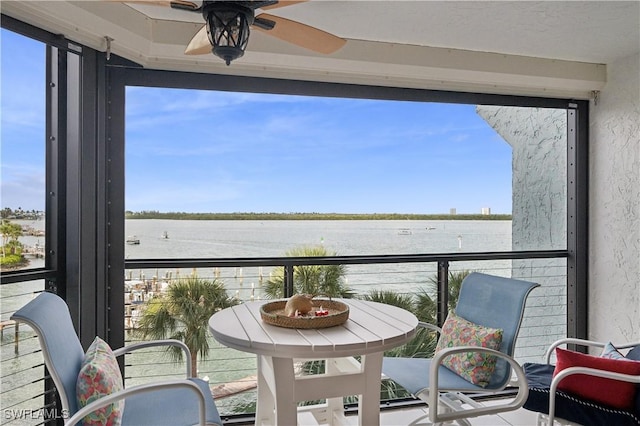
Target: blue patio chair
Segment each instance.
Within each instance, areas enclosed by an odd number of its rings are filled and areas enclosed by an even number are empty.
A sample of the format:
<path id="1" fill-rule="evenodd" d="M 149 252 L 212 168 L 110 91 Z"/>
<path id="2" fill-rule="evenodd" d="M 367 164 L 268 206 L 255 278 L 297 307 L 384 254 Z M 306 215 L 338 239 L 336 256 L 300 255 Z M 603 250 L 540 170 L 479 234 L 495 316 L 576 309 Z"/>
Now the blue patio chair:
<path id="1" fill-rule="evenodd" d="M 473 272 L 466 276 L 462 283 L 454 315 L 474 324 L 478 328 L 502 329 L 502 339 L 496 349 L 477 346 L 463 346 L 449 347 L 438 350 L 432 359 L 420 358 L 384 357 L 382 373 L 404 388 L 416 397 L 425 400 L 429 405 L 428 415 L 431 422 L 436 423 L 456 420 L 460 424 L 468 424 L 467 418 L 515 410 L 522 407 L 528 396 L 528 388 L 524 372 L 521 366 L 512 358 L 517 337 L 523 316 L 526 298 L 533 289 L 540 285 L 535 283 Z M 471 353 L 494 355 L 497 359 L 494 370 L 485 386 L 472 383 L 454 371 L 442 365 L 443 360 L 450 355 Z M 512 380 L 511 369 L 515 372 L 516 380 L 514 385 L 518 387 L 517 396 L 508 402 L 496 405 L 485 406 L 472 399 L 473 394 L 480 394 L 484 396 L 501 392 Z M 442 333 L 442 329 L 428 323 L 420 323 L 420 326 Z"/>
<path id="2" fill-rule="evenodd" d="M 42 350 L 45 364 L 56 387 L 61 403 L 66 425 L 70 426 L 81 422 L 86 415 L 120 400 L 125 399 L 121 420 L 123 425 L 148 426 L 206 425 L 222 425 L 221 421 L 208 384 L 202 380 L 190 377 L 191 361 L 189 350 L 181 341 L 168 340 L 141 342 L 112 351 L 116 357 L 142 348 L 172 345 L 180 347 L 185 353 L 186 363 L 186 379 L 165 381 L 135 386 L 106 395 L 79 408 L 76 396 L 76 383 L 85 357 L 85 353 L 75 332 L 67 305 L 59 296 L 46 292 L 40 294 L 12 315 L 11 319 L 28 324 L 37 334 Z"/>

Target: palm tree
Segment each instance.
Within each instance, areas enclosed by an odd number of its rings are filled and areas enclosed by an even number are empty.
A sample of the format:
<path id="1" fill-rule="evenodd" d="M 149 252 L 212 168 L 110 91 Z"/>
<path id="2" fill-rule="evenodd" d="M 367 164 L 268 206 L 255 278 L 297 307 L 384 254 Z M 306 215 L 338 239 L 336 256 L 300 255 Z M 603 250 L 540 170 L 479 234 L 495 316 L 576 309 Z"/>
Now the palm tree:
<path id="1" fill-rule="evenodd" d="M 229 297 L 222 282 L 215 279 L 211 280 L 201 279 L 196 276 L 191 276 L 173 283 L 169 286 L 167 292 L 148 301 L 143 310 L 136 333 L 143 338 L 160 339 L 176 339 L 184 342 L 191 352 L 192 376 L 197 376 L 197 356 L 207 357 L 209 348 L 207 337 L 207 324 L 209 319 L 215 312 L 238 303 L 234 298 Z M 171 347 L 167 350 L 175 361 L 181 361 L 183 353 L 178 347 Z"/>
<path id="2" fill-rule="evenodd" d="M 11 248 L 11 254 L 16 254 L 16 248 L 22 247 L 19 241 L 19 237 L 22 236 L 22 228 L 19 224 L 13 223 L 8 220 L 3 220 L 0 224 L 0 233 L 2 236 L 2 255 L 5 256 L 5 247 Z M 13 242 L 13 245 L 8 243 Z"/>
<path id="3" fill-rule="evenodd" d="M 301 265 L 294 268 L 294 292 L 315 295 L 322 295 L 330 297 L 338 297 L 349 298 L 353 297 L 354 293 L 346 284 L 343 278 L 346 272 L 346 265 Z M 275 267 L 271 276 L 264 288 L 264 294 L 269 298 L 280 298 L 284 297 L 284 267 Z M 287 257 L 315 257 L 334 256 L 336 253 L 329 253 L 324 246 L 316 246 L 314 247 L 304 247 L 293 249 L 285 253 Z"/>

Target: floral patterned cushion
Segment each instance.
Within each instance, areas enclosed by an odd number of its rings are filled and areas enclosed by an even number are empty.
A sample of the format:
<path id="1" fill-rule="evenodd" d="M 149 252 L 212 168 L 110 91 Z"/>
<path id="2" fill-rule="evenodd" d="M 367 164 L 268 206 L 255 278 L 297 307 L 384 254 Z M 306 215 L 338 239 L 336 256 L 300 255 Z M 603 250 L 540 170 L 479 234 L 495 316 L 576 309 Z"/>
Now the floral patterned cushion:
<path id="1" fill-rule="evenodd" d="M 450 312 L 442 328 L 442 332 L 436 346 L 436 353 L 446 348 L 462 346 L 476 346 L 499 350 L 502 340 L 503 330 L 485 327 L 468 321 Z M 444 358 L 442 364 L 459 375 L 466 380 L 476 385 L 483 387 L 487 386 L 495 369 L 497 357 L 485 353 L 471 352 L 455 353 Z"/>
<path id="2" fill-rule="evenodd" d="M 114 354 L 108 344 L 97 336 L 86 352 L 76 384 L 76 393 L 79 409 L 104 396 L 123 389 L 123 382 L 120 370 Z M 125 401 L 123 399 L 87 415 L 84 419 L 84 425 L 106 425 L 113 426 L 120 425 Z"/>

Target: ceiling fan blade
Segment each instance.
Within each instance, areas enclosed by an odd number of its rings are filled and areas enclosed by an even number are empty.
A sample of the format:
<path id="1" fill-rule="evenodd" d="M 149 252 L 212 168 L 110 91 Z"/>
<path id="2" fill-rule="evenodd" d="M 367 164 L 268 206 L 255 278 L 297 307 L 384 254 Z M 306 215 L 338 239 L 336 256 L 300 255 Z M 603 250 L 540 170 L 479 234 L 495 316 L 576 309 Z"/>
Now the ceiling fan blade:
<path id="1" fill-rule="evenodd" d="M 207 32 L 206 26 L 203 26 L 196 34 L 191 40 L 187 46 L 185 52 L 186 55 L 194 55 L 211 54 L 212 50 L 212 47 L 208 37 Z"/>
<path id="2" fill-rule="evenodd" d="M 135 0 L 109 0 L 111 1 L 123 3 L 132 3 L 154 5 L 176 8 L 177 9 L 195 11 L 201 8 L 196 3 L 186 0 Z"/>
<path id="3" fill-rule="evenodd" d="M 195 3 L 190 1 L 184 0 L 173 0 L 169 2 L 172 8 L 184 10 L 197 11 L 201 9 L 202 8 Z"/>
<path id="4" fill-rule="evenodd" d="M 335 52 L 345 44 L 346 40 L 324 31 L 301 23 L 277 16 L 264 14 L 258 16 L 275 22 L 275 27 L 269 31 L 256 26 L 251 27 L 267 34 L 282 40 L 319 53 L 328 54 Z"/>
<path id="5" fill-rule="evenodd" d="M 281 0 L 276 3 L 272 5 L 266 6 L 261 7 L 261 9 L 266 10 L 274 9 L 289 6 L 294 4 L 301 3 L 308 1 L 309 0 Z"/>

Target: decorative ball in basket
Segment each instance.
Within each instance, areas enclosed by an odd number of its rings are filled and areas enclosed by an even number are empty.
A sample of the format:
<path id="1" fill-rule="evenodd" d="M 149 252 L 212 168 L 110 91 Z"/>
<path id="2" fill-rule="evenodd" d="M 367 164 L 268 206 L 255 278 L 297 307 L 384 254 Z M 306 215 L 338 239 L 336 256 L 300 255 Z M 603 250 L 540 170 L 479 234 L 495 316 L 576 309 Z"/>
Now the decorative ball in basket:
<path id="1" fill-rule="evenodd" d="M 347 321 L 349 314 L 349 307 L 344 303 L 336 300 L 326 299 L 314 299 L 312 295 L 297 294 L 288 299 L 279 300 L 267 303 L 261 306 L 260 311 L 261 317 L 263 321 L 269 324 L 286 328 L 313 329 L 325 328 L 340 325 Z"/>

